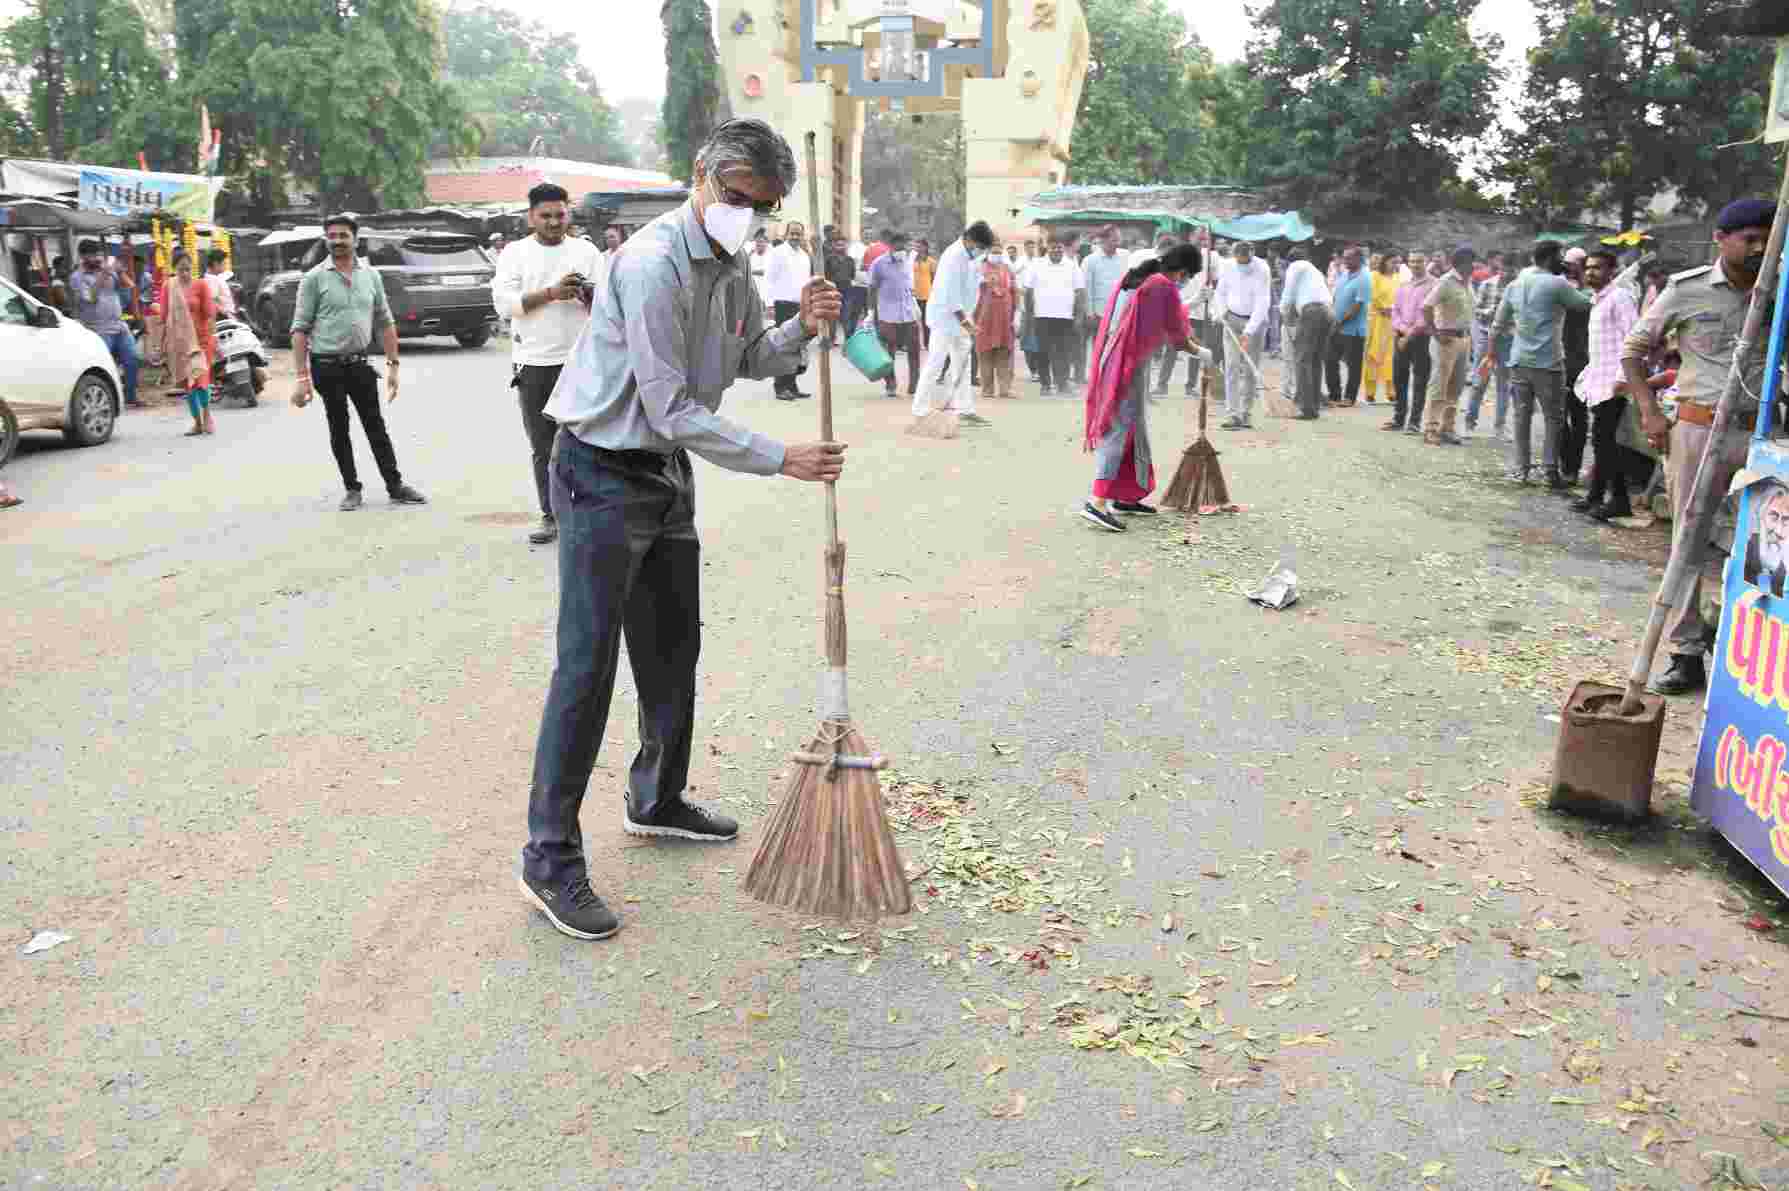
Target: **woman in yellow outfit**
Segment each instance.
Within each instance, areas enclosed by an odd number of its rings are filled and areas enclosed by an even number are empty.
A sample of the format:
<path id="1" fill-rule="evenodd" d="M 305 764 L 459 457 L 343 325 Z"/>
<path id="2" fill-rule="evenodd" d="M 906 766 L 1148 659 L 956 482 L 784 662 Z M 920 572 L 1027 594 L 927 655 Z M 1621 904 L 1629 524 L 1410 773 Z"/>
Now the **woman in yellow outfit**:
<path id="1" fill-rule="evenodd" d="M 922 352 L 928 345 L 926 309 L 930 297 L 936 265 L 927 240 L 922 239 L 917 242 L 913 265 L 912 287 L 919 309 L 919 323 Z"/>
<path id="2" fill-rule="evenodd" d="M 1362 397 L 1369 403 L 1374 401 L 1381 384 L 1388 390 L 1388 402 L 1394 392 L 1394 336 L 1392 316 L 1396 294 L 1400 286 L 1399 274 L 1400 256 L 1389 252 L 1377 260 L 1371 279 L 1371 298 L 1367 339 L 1364 351 Z"/>

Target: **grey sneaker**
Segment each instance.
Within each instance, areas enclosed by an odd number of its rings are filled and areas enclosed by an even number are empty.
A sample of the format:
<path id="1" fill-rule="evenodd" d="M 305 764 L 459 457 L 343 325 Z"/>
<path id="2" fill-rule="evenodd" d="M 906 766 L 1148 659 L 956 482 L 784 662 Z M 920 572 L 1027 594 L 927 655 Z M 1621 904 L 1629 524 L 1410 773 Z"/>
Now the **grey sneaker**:
<path id="1" fill-rule="evenodd" d="M 1080 514 L 1083 518 L 1104 529 L 1113 532 L 1127 532 L 1127 527 L 1112 514 L 1095 506 L 1090 501 L 1085 503 Z"/>
<path id="2" fill-rule="evenodd" d="M 579 877 L 557 886 L 544 882 L 533 881 L 524 874 L 517 879 L 524 898 L 543 913 L 555 929 L 568 936 L 584 940 L 597 940 L 610 937 L 620 929 L 620 918 L 591 890 L 587 878 Z"/>
<path id="3" fill-rule="evenodd" d="M 968 424 L 982 426 L 991 425 L 991 422 L 986 418 L 976 413 L 971 412 L 960 414 L 960 421 Z"/>
<path id="4" fill-rule="evenodd" d="M 650 818 L 635 820 L 630 806 L 624 813 L 624 829 L 628 835 L 678 838 L 710 842 L 726 842 L 736 839 L 738 827 L 733 819 L 678 799 L 662 807 Z"/>
<path id="5" fill-rule="evenodd" d="M 550 514 L 543 515 L 537 528 L 529 533 L 528 538 L 529 542 L 535 544 L 544 544 L 552 542 L 557 538 L 558 534 L 555 517 Z"/>
<path id="6" fill-rule="evenodd" d="M 359 489 L 348 491 L 340 503 L 339 511 L 354 511 L 360 509 L 363 503 L 363 495 Z"/>
<path id="7" fill-rule="evenodd" d="M 400 484 L 395 488 L 389 490 L 389 501 L 394 504 L 401 504 L 422 505 L 428 503 L 426 497 L 413 487 L 407 484 Z"/>

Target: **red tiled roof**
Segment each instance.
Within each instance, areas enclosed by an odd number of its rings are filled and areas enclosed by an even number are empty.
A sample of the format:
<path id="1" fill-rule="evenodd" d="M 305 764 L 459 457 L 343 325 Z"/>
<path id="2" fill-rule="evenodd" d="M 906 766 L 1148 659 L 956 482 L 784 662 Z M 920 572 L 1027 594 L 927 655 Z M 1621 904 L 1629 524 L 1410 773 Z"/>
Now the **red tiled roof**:
<path id="1" fill-rule="evenodd" d="M 459 172 L 429 172 L 424 175 L 428 202 L 444 204 L 497 203 L 518 203 L 526 201 L 527 190 L 546 177 L 564 187 L 575 202 L 590 191 L 644 190 L 664 186 L 668 183 L 598 174 L 575 174 L 533 170 L 507 170 L 500 172 L 463 173 Z"/>

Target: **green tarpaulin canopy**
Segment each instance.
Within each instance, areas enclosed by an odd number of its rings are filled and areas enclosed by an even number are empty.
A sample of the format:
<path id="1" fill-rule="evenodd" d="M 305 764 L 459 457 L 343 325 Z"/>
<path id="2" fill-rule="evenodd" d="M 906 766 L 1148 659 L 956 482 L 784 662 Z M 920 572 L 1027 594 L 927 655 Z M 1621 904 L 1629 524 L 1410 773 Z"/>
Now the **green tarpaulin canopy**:
<path id="1" fill-rule="evenodd" d="M 1158 232 L 1184 232 L 1207 228 L 1214 236 L 1257 242 L 1281 238 L 1293 241 L 1307 241 L 1315 235 L 1315 228 L 1295 212 L 1273 212 L 1244 216 L 1234 219 L 1204 219 L 1173 211 L 1154 209 L 1085 209 L 1059 210 L 1028 206 L 1021 214 L 1022 222 L 1046 225 L 1065 223 L 1090 224 L 1151 222 Z"/>

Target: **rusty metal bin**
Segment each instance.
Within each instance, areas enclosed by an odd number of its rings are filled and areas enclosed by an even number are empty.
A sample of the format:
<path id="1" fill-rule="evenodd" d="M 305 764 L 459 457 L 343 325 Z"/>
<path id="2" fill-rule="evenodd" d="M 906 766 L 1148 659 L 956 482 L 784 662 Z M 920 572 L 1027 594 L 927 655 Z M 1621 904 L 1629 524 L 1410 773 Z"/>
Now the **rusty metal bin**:
<path id="1" fill-rule="evenodd" d="M 1551 807 L 1597 817 L 1631 821 L 1647 817 L 1662 732 L 1665 707 L 1664 697 L 1645 693 L 1641 711 L 1633 716 L 1621 716 L 1618 711 L 1625 692 L 1620 688 L 1587 681 L 1578 683 L 1563 706 L 1550 801 Z"/>

